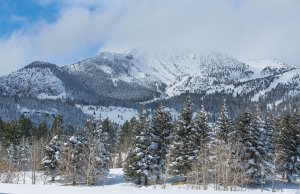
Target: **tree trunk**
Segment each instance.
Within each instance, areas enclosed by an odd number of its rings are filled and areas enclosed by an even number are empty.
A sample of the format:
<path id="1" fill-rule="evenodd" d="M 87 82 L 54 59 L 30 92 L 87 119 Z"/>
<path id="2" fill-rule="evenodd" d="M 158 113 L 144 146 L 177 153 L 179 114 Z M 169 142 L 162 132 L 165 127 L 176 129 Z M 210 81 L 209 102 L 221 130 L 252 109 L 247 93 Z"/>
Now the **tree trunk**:
<path id="1" fill-rule="evenodd" d="M 144 185 L 147 186 L 148 184 L 148 176 L 145 176 Z"/>
<path id="2" fill-rule="evenodd" d="M 137 185 L 141 185 L 141 175 L 139 175 L 138 174 Z"/>
<path id="3" fill-rule="evenodd" d="M 160 175 L 158 174 L 156 178 L 156 184 L 159 184 L 160 182 Z"/>

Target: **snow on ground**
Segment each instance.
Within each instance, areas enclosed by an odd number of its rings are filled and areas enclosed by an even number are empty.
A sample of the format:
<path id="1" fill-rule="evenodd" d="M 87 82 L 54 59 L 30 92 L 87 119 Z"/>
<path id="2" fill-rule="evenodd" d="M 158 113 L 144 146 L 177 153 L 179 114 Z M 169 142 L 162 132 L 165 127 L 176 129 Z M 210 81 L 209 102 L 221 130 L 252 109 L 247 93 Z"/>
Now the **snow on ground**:
<path id="1" fill-rule="evenodd" d="M 39 99 L 50 99 L 54 100 L 59 99 L 66 99 L 67 93 L 66 95 L 66 91 L 63 91 L 63 92 L 57 95 L 51 95 L 44 93 L 39 94 L 37 97 Z"/>
<path id="2" fill-rule="evenodd" d="M 76 107 L 81 109 L 84 113 L 95 117 L 97 119 L 103 120 L 107 118 L 107 117 L 111 120 L 118 124 L 123 124 L 126 120 L 130 120 L 133 117 L 137 117 L 138 115 L 137 109 L 120 107 L 110 106 L 107 107 L 103 106 L 90 106 L 78 105 L 77 103 Z"/>
<path id="3" fill-rule="evenodd" d="M 89 187 L 83 186 L 67 186 L 56 184 L 48 184 L 44 185 L 40 182 L 36 185 L 31 185 L 29 180 L 24 184 L 8 184 L 0 183 L 0 194 L 86 194 L 120 194 L 124 193 L 129 194 L 133 194 L 137 193 L 144 194 L 151 194 L 155 193 L 162 194 L 183 194 L 181 193 L 190 194 L 207 194 L 205 193 L 214 194 L 220 194 L 224 193 L 229 194 L 245 193 L 250 194 L 261 194 L 262 192 L 258 189 L 250 190 L 249 189 L 241 191 L 215 191 L 211 188 L 208 190 L 194 190 L 185 186 L 187 185 L 175 186 L 167 185 L 166 189 L 162 189 L 160 185 L 158 186 L 138 187 L 132 183 L 128 183 L 124 182 L 122 169 L 111 169 L 110 173 L 108 177 L 105 181 L 104 186 L 93 186 Z M 273 194 L 277 193 L 286 194 L 298 193 L 297 189 L 297 185 L 291 185 L 288 187 L 286 186 L 282 192 L 278 191 Z M 269 187 L 263 193 L 272 193 Z"/>
<path id="4" fill-rule="evenodd" d="M 17 107 L 18 112 L 20 112 L 23 116 L 23 114 L 26 115 L 38 114 L 41 115 L 56 115 L 58 111 L 54 108 L 52 108 L 48 110 L 42 110 L 30 109 L 26 107 L 23 107 L 18 104 Z"/>
<path id="5" fill-rule="evenodd" d="M 264 59 L 260 60 L 245 60 L 247 61 L 240 60 L 245 63 L 249 65 L 251 70 L 253 71 L 255 75 L 260 75 L 260 74 L 265 67 L 277 68 L 281 68 L 285 66 L 285 64 L 279 61 L 274 59 L 272 60 L 267 59 Z"/>

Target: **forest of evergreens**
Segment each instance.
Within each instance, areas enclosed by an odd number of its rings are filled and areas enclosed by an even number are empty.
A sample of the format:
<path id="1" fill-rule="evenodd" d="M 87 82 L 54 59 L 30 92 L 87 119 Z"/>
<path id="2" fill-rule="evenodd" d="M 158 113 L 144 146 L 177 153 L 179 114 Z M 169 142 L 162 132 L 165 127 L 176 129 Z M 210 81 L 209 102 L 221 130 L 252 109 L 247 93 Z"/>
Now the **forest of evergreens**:
<path id="1" fill-rule="evenodd" d="M 271 183 L 273 190 L 278 182 L 290 182 L 300 175 L 300 110 L 295 107 L 288 108 L 280 114 L 270 111 L 262 115 L 258 104 L 254 111 L 247 108 L 234 119 L 230 118 L 226 105 L 227 101 L 223 100 L 217 121 L 213 123 L 209 122 L 205 106 L 195 111 L 192 104 L 191 98 L 187 96 L 180 114 L 177 120 L 173 120 L 172 116 L 162 103 L 148 116 L 142 103 L 140 107 L 139 118 L 133 118 L 120 126 L 115 125 L 108 118 L 102 121 L 86 120 L 84 127 L 72 131 L 63 129 L 61 116 L 56 116 L 50 126 L 45 121 L 35 126 L 31 120 L 22 115 L 18 120 L 6 121 L 0 120 L 0 181 L 5 182 L 15 182 L 20 183 L 25 180 L 25 172 L 31 172 L 34 185 L 38 173 L 42 173 L 47 181 L 58 181 L 67 184 L 81 184 L 92 185 L 102 183 L 111 168 L 123 168 L 126 180 L 145 185 L 160 184 L 164 185 L 172 176 L 175 184 L 184 182 L 202 189 L 207 189 L 210 184 L 214 185 L 215 190 L 235 190 L 239 188 L 257 186 L 263 187 L 266 183 Z"/>

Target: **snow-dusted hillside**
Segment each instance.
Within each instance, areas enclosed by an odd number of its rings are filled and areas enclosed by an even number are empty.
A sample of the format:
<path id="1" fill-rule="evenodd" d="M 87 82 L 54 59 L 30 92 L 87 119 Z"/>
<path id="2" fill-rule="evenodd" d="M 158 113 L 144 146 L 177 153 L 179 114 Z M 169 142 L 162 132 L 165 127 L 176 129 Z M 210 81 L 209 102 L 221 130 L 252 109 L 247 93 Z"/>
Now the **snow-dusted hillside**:
<path id="1" fill-rule="evenodd" d="M 210 99 L 206 99 L 205 103 L 216 103 L 215 99 L 221 94 L 234 99 L 239 97 L 239 102 L 254 102 L 264 100 L 262 106 L 266 107 L 273 103 L 280 104 L 286 99 L 300 94 L 300 71 L 299 67 L 275 60 L 261 60 L 249 61 L 239 60 L 233 57 L 215 52 L 211 53 L 175 52 L 148 52 L 141 50 L 135 50 L 125 53 L 113 53 L 103 52 L 94 57 L 73 64 L 60 67 L 49 63 L 41 62 L 35 62 L 13 73 L 0 77 L 0 94 L 7 97 L 17 96 L 22 98 L 47 99 L 59 99 L 72 105 L 77 104 L 83 112 L 91 115 L 95 113 L 98 118 L 102 119 L 106 117 L 114 118 L 115 122 L 120 123 L 137 114 L 135 109 L 127 109 L 121 107 L 138 107 L 136 103 L 145 102 L 150 105 L 162 100 L 169 100 L 169 108 L 173 108 L 182 102 L 181 95 L 187 92 L 198 95 L 198 99 L 204 100 L 205 96 L 210 96 Z M 215 112 L 219 109 L 214 104 L 209 104 L 210 111 Z M 85 105 L 102 106 L 99 108 L 92 108 Z"/>
<path id="2" fill-rule="evenodd" d="M 0 89 L 2 94 L 6 96 L 13 96 L 17 95 L 23 97 L 36 97 L 39 99 L 62 99 L 66 98 L 66 93 L 64 83 L 54 74 L 52 70 L 56 66 L 41 62 L 35 62 L 28 66 L 8 75 L 1 77 L 0 82 Z M 40 67 L 34 66 L 37 63 L 44 66 L 38 66 Z"/>
<path id="3" fill-rule="evenodd" d="M 129 120 L 134 117 L 138 118 L 138 112 L 136 109 L 130 108 L 119 107 L 111 106 L 107 107 L 101 106 L 95 107 L 97 106 L 92 106 L 76 105 L 76 107 L 81 109 L 84 113 L 92 116 L 96 119 L 103 120 L 107 118 L 108 118 L 118 124 L 123 124 L 126 120 L 130 121 Z"/>
<path id="4" fill-rule="evenodd" d="M 16 95 L 24 97 L 33 96 L 41 99 L 45 98 L 50 99 L 62 99 L 68 97 L 73 99 L 74 93 L 74 88 L 66 91 L 65 80 L 62 81 L 53 71 L 53 69 L 60 71 L 78 81 L 78 90 L 84 88 L 93 93 L 100 96 L 118 99 L 133 99 L 137 96 L 143 99 L 151 100 L 158 95 L 164 97 L 171 97 L 179 95 L 186 92 L 197 93 L 205 92 L 212 93 L 223 90 L 237 94 L 242 93 L 247 93 L 248 87 L 244 83 L 257 79 L 262 79 L 272 76 L 280 76 L 280 81 L 276 80 L 271 84 L 273 89 L 280 83 L 290 82 L 290 79 L 281 79 L 282 74 L 289 72 L 288 77 L 298 76 L 299 71 L 297 67 L 275 60 L 245 61 L 240 61 L 232 57 L 218 53 L 211 53 L 207 54 L 201 53 L 175 52 L 159 53 L 139 51 L 135 50 L 127 53 L 101 53 L 95 57 L 70 65 L 59 68 L 54 65 L 50 66 L 48 63 L 36 62 L 20 70 L 6 76 L 0 77 L 0 90 L 2 94 L 12 96 Z M 257 95 L 263 94 L 265 92 L 258 92 L 252 99 L 257 99 Z"/>
<path id="5" fill-rule="evenodd" d="M 216 91 L 221 91 L 227 88 L 236 93 L 243 88 L 235 87 L 240 83 L 252 80 L 264 78 L 277 75 L 298 68 L 295 66 L 286 64 L 276 60 L 241 61 L 232 57 L 218 53 L 211 53 L 207 54 L 203 53 L 173 52 L 163 53 L 155 53 L 139 51 L 134 51 L 122 54 L 116 53 L 101 53 L 95 57 L 63 68 L 72 73 L 87 72 L 91 73 L 90 69 L 96 69 L 101 71 L 105 74 L 110 74 L 107 78 L 111 80 L 115 87 L 120 80 L 128 83 L 135 83 L 150 88 L 155 89 L 165 97 L 171 97 L 179 95 L 188 91 L 192 93 L 196 93 L 207 92 L 212 93 Z M 298 70 L 292 72 L 297 74 Z"/>

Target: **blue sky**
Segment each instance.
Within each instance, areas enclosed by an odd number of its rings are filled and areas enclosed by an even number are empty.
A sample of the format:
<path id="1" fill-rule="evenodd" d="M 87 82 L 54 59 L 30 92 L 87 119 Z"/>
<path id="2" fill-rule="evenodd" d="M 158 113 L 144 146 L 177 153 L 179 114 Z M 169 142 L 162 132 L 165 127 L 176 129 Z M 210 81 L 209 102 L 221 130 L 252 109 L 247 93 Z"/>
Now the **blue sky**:
<path id="1" fill-rule="evenodd" d="M 151 0 L 0 0 L 0 75 L 6 74 L 22 67 L 33 61 L 38 60 L 46 61 L 61 65 L 73 63 L 81 59 L 93 56 L 99 52 L 104 51 L 124 52 L 132 49 L 145 48 L 160 50 L 180 49 L 196 52 L 204 52 L 219 51 L 241 59 L 277 59 L 300 66 L 300 57 L 299 53 L 300 47 L 300 0 L 294 0 Z"/>
<path id="2" fill-rule="evenodd" d="M 0 21 L 1 25 L 0 32 L 0 37 L 6 37 L 10 35 L 13 31 L 22 28 L 31 23 L 36 22 L 40 20 L 44 20 L 50 22 L 54 22 L 57 18 L 61 8 L 57 3 L 53 2 L 46 5 L 40 4 L 33 0 L 0 0 Z"/>

